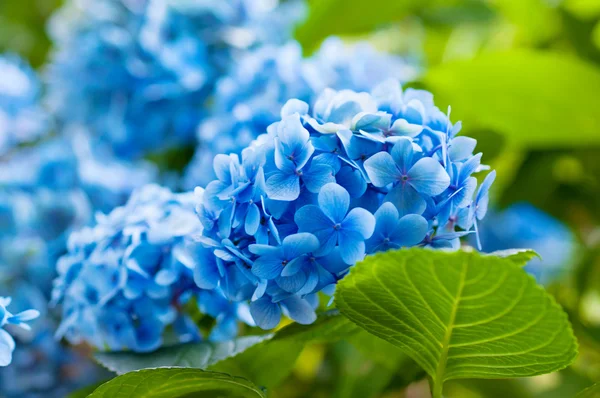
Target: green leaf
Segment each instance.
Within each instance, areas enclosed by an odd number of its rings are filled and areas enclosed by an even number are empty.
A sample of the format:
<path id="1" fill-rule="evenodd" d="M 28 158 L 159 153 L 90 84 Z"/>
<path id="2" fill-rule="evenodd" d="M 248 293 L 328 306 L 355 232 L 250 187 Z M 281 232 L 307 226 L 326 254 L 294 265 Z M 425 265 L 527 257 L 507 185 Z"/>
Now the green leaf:
<path id="1" fill-rule="evenodd" d="M 217 343 L 205 342 L 186 344 L 163 348 L 151 353 L 119 352 L 100 352 L 95 354 L 95 359 L 107 369 L 120 375 L 129 372 L 146 368 L 169 367 L 181 367 L 205 369 L 214 364 L 229 357 L 237 355 L 252 346 L 272 338 L 272 334 L 261 336 L 252 336 L 242 337 L 232 341 Z"/>
<path id="2" fill-rule="evenodd" d="M 348 276 L 339 283 L 335 297 L 337 306 L 344 315 L 361 327 L 397 346 L 418 363 L 433 379 L 434 398 L 441 397 L 443 382 L 450 379 L 467 378 L 502 378 L 530 376 L 552 372 L 568 366 L 577 355 L 577 344 L 565 313 L 545 291 L 513 261 L 495 256 L 488 256 L 473 252 L 446 252 L 421 249 L 412 249 L 382 253 L 368 257 L 353 268 Z"/>
<path id="3" fill-rule="evenodd" d="M 156 368 L 131 372 L 120 376 L 102 385 L 91 394 L 88 398 L 151 398 L 202 397 L 206 398 L 215 397 L 266 398 L 266 393 L 247 380 L 221 373 L 203 371 L 198 369 L 176 368 Z"/>
<path id="4" fill-rule="evenodd" d="M 217 363 L 208 369 L 242 376 L 259 385 L 271 388 L 280 384 L 291 372 L 299 355 L 305 346 L 310 343 L 325 343 L 332 342 L 349 337 L 360 330 L 345 317 L 340 315 L 336 309 L 320 315 L 316 322 L 310 325 L 291 324 L 278 331 L 273 338 L 251 347 L 243 353 Z"/>
<path id="5" fill-rule="evenodd" d="M 517 265 L 522 266 L 526 265 L 529 261 L 535 258 L 541 258 L 539 254 L 535 250 L 531 249 L 508 249 L 506 250 L 501 250 L 490 253 L 487 255 L 503 258 L 510 260 Z"/>
<path id="6" fill-rule="evenodd" d="M 596 383 L 590 387 L 580 392 L 576 397 L 577 398 L 600 398 L 600 383 Z"/>
<path id="7" fill-rule="evenodd" d="M 309 2 L 309 11 L 308 16 L 304 23 L 297 28 L 296 37 L 306 50 L 312 51 L 325 37 L 333 35 L 356 34 L 366 32 L 384 24 L 400 20 L 404 17 L 418 10 L 428 4 L 432 0 L 405 0 L 401 1 L 373 0 L 366 2 L 359 0 L 314 0 Z"/>
<path id="8" fill-rule="evenodd" d="M 106 382 L 106 380 L 101 382 L 90 385 L 79 389 L 73 392 L 68 395 L 68 398 L 85 398 L 87 397 L 98 388 L 98 387 Z"/>
<path id="9" fill-rule="evenodd" d="M 531 51 L 516 51 L 484 54 L 473 60 L 451 62 L 431 68 L 424 78 L 424 82 L 435 95 L 437 104 L 451 104 L 453 120 L 463 120 L 467 128 L 489 128 L 504 134 L 509 142 L 524 145 L 530 148 L 586 147 L 600 143 L 600 96 L 595 94 L 600 91 L 600 72 L 596 67 L 566 55 Z"/>

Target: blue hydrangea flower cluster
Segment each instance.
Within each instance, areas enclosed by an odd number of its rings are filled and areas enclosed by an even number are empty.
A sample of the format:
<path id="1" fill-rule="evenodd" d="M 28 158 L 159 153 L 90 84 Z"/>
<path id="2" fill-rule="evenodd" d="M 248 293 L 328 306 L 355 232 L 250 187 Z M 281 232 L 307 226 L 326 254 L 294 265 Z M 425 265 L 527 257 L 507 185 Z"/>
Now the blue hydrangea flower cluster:
<path id="1" fill-rule="evenodd" d="M 482 226 L 481 239 L 482 247 L 485 252 L 490 252 L 515 248 L 527 248 L 535 250 L 541 258 L 534 258 L 526 265 L 525 270 L 536 277 L 538 282 L 545 284 L 552 282 L 562 275 L 575 256 L 577 247 L 574 233 L 562 222 L 528 203 L 522 202 L 513 205 L 504 210 L 491 212 L 486 219 Z"/>
<path id="2" fill-rule="evenodd" d="M 13 338 L 4 328 L 8 325 L 12 325 L 29 331 L 30 327 L 27 322 L 35 319 L 39 316 L 39 312 L 37 310 L 29 309 L 13 315 L 7 308 L 12 301 L 10 297 L 0 297 L 0 366 L 8 366 L 12 361 L 12 354 L 15 348 L 15 342 Z"/>
<path id="3" fill-rule="evenodd" d="M 197 327 L 186 314 L 184 306 L 195 297 L 201 311 L 214 316 L 217 322 L 212 338 L 229 337 L 237 332 L 237 322 L 242 305 L 228 303 L 218 291 L 204 292 L 195 286 L 193 273 L 194 251 L 190 250 L 190 236 L 202 233 L 202 226 L 194 212 L 194 193 L 174 194 L 169 190 L 155 185 L 148 185 L 134 193 L 128 202 L 107 215 L 98 214 L 95 227 L 82 229 L 70 236 L 67 254 L 59 259 L 58 266 L 59 277 L 54 282 L 53 301 L 62 304 L 63 319 L 57 333 L 73 343 L 85 341 L 100 349 L 117 350 L 129 349 L 140 352 L 156 350 L 167 340 L 186 342 L 198 340 L 201 336 Z"/>
<path id="4" fill-rule="evenodd" d="M 135 187 L 153 180 L 156 173 L 153 167 L 142 163 L 128 163 L 116 160 L 110 155 L 91 149 L 90 142 L 82 135 L 70 140 L 58 137 L 40 142 L 34 146 L 16 149 L 0 160 L 0 289 L 13 297 L 12 308 L 19 310 L 34 308 L 42 311 L 41 318 L 34 326 L 32 333 L 16 335 L 18 343 L 13 355 L 14 360 L 10 367 L 0 370 L 0 395 L 4 397 L 64 397 L 71 391 L 100 380 L 104 376 L 95 365 L 74 349 L 65 348 L 54 337 L 56 313 L 45 310 L 52 288 L 52 281 L 56 274 L 56 261 L 66 250 L 67 239 L 70 233 L 88 224 L 91 220 L 94 211 L 107 209 L 123 203 Z"/>
<path id="5" fill-rule="evenodd" d="M 369 253 L 416 245 L 435 248 L 458 248 L 460 237 L 472 232 L 485 214 L 489 189 L 495 174 L 491 172 L 478 189 L 473 174 L 486 168 L 480 164 L 482 153 L 474 154 L 476 141 L 468 137 L 457 137 L 461 123 L 452 124 L 447 115 L 435 107 L 431 93 L 419 90 L 402 90 L 398 81 L 387 81 L 376 87 L 372 93 L 326 89 L 317 100 L 311 112 L 307 103 L 296 99 L 288 101 L 281 110 L 281 120 L 269 126 L 267 132 L 242 151 L 241 159 L 236 154 L 216 156 L 214 160 L 216 179 L 208 184 L 196 211 L 205 230 L 196 240 L 203 246 L 197 251 L 196 282 L 203 289 L 221 289 L 230 301 L 250 301 L 250 312 L 257 325 L 266 330 L 277 326 L 283 313 L 299 323 L 310 323 L 315 320 L 316 292 L 329 292 L 350 267 Z"/>
<path id="6" fill-rule="evenodd" d="M 171 147 L 193 142 L 196 127 L 203 114 L 203 107 L 216 79 L 221 75 L 240 51 L 286 35 L 281 33 L 291 29 L 293 19 L 298 18 L 299 10 L 297 3 L 291 2 L 280 8 L 272 0 L 198 1 L 144 0 L 139 1 L 117 0 L 72 0 L 53 19 L 50 30 L 57 48 L 48 67 L 49 102 L 61 125 L 78 125 L 90 130 L 94 136 L 108 143 L 120 157 L 134 158 Z"/>
<path id="7" fill-rule="evenodd" d="M 278 120 L 280 109 L 288 99 L 295 98 L 312 104 L 325 88 L 350 89 L 357 91 L 369 91 L 383 81 L 391 78 L 404 82 L 416 76 L 416 69 L 399 56 L 379 52 L 366 42 L 348 45 L 333 36 L 325 41 L 318 52 L 310 58 L 303 58 L 300 45 L 293 41 L 281 46 L 264 46 L 249 52 L 236 63 L 227 74 L 217 82 L 208 117 L 201 122 L 198 131 L 198 146 L 193 160 L 187 169 L 184 185 L 189 188 L 199 185 L 204 186 L 216 176 L 209 172 L 214 156 L 221 153 L 239 153 L 246 147 L 272 123 Z"/>
<path id="8" fill-rule="evenodd" d="M 0 107 L 0 157 L 20 144 L 35 141 L 48 131 L 48 117 L 39 103 L 41 92 L 41 84 L 35 72 L 22 60 L 16 56 L 10 55 L 1 55 L 0 60 Z"/>
<path id="9" fill-rule="evenodd" d="M 24 397 L 29 398 L 62 398 L 67 396 L 73 391 L 98 382 L 107 376 L 101 369 L 76 349 L 64 346 L 54 339 L 56 324 L 47 309 L 47 299 L 37 287 L 27 282 L 17 281 L 10 286 L 7 291 L 12 295 L 11 309 L 21 311 L 31 308 L 39 309 L 41 314 L 39 319 L 33 323 L 31 331 L 16 330 L 14 334 L 17 341 L 17 347 L 13 353 L 12 362 L 8 367 L 0 368 L 0 396 L 8 398 Z"/>

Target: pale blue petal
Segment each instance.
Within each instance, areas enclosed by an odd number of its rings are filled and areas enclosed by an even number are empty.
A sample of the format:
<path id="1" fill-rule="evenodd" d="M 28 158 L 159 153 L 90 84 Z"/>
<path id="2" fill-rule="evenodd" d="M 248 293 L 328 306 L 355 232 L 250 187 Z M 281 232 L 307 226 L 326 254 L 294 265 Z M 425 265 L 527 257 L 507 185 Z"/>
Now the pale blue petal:
<path id="1" fill-rule="evenodd" d="M 373 233 L 375 226 L 375 219 L 373 215 L 365 209 L 359 208 L 354 208 L 349 212 L 347 216 L 342 223 L 342 231 L 350 231 L 355 232 L 361 235 L 363 239 L 369 238 Z M 342 246 L 344 249 L 346 248 Z"/>
<path id="2" fill-rule="evenodd" d="M 426 219 L 419 215 L 413 214 L 409 214 L 400 219 L 394 232 L 390 237 L 393 242 L 400 246 L 410 247 L 419 244 L 425 238 L 429 227 Z"/>
<path id="3" fill-rule="evenodd" d="M 406 174 L 413 164 L 414 151 L 413 147 L 413 143 L 410 139 L 402 137 L 396 141 L 391 151 L 391 156 L 400 172 L 404 175 Z"/>
<path id="4" fill-rule="evenodd" d="M 464 136 L 460 136 L 462 137 L 457 137 L 451 140 L 451 143 L 448 150 L 448 154 L 452 162 L 461 161 L 467 159 L 472 156 L 472 154 L 477 144 L 477 140 Z"/>
<path id="5" fill-rule="evenodd" d="M 247 234 L 252 236 L 255 235 L 260 225 L 260 221 L 261 217 L 259 207 L 254 203 L 249 205 L 245 221 L 245 231 Z"/>
<path id="6" fill-rule="evenodd" d="M 334 222 L 328 217 L 327 217 L 319 207 L 314 205 L 306 205 L 299 209 L 294 216 L 294 220 L 298 227 L 300 232 L 308 232 L 313 233 L 320 230 L 329 229 L 333 231 Z"/>
<path id="7" fill-rule="evenodd" d="M 417 191 L 425 195 L 432 196 L 441 194 L 450 185 L 450 179 L 445 169 L 441 166 L 439 162 L 432 158 L 423 158 L 418 161 L 415 164 L 408 172 L 408 181 L 415 189 Z"/>
<path id="8" fill-rule="evenodd" d="M 257 326 L 266 330 L 275 328 L 279 323 L 281 319 L 281 311 L 278 304 L 272 303 L 270 297 L 265 296 L 250 303 L 250 312 Z"/>
<path id="9" fill-rule="evenodd" d="M 306 102 L 295 99 L 289 99 L 281 109 L 280 115 L 282 119 L 287 116 L 292 115 L 296 113 L 300 115 L 304 115 L 308 114 L 309 106 Z"/>
<path id="10" fill-rule="evenodd" d="M 286 174 L 281 172 L 277 172 L 269 177 L 266 182 L 266 192 L 269 198 L 270 199 L 284 201 L 291 201 L 297 199 L 300 193 L 300 184 L 298 175 L 292 174 Z"/>
<path id="11" fill-rule="evenodd" d="M 365 242 L 363 237 L 359 233 L 351 231 L 347 231 L 341 230 L 338 237 L 341 257 L 344 262 L 349 265 L 352 265 L 359 261 L 363 259 L 365 255 Z"/>
<path id="12" fill-rule="evenodd" d="M 255 260 L 252 266 L 252 273 L 260 278 L 267 279 L 273 279 L 279 276 L 283 268 L 282 259 L 280 256 L 267 255 L 261 256 Z"/>
<path id="13" fill-rule="evenodd" d="M 341 186 L 335 183 L 331 183 L 324 186 L 318 194 L 318 200 L 319 206 L 325 215 L 330 218 L 333 222 L 338 223 L 342 222 L 347 212 L 350 205 L 350 197 L 348 192 Z"/>
<path id="14" fill-rule="evenodd" d="M 291 260 L 300 256 L 304 254 L 311 253 L 319 248 L 319 241 L 316 236 L 310 233 L 299 233 L 292 235 L 288 236 L 283 240 L 282 247 L 284 258 L 288 260 Z"/>
<path id="15" fill-rule="evenodd" d="M 423 214 L 427 207 L 425 199 L 409 184 L 399 184 L 386 195 L 385 200 L 394 204 L 398 210 L 400 216 L 408 214 Z"/>
<path id="16" fill-rule="evenodd" d="M 365 170 L 371 182 L 377 187 L 384 187 L 399 180 L 402 176 L 391 155 L 386 152 L 380 152 L 367 159 L 364 163 Z"/>
<path id="17" fill-rule="evenodd" d="M 285 309 L 290 318 L 297 322 L 301 324 L 309 324 L 313 323 L 316 319 L 316 314 L 313 308 L 307 301 L 296 296 L 291 297 L 286 299 L 281 302 L 282 307 Z"/>
<path id="18" fill-rule="evenodd" d="M 309 191 L 314 193 L 318 193 L 323 186 L 329 183 L 335 183 L 336 179 L 334 175 L 334 171 L 328 164 L 315 163 L 314 160 L 309 169 L 303 172 L 302 179 L 306 187 Z"/>

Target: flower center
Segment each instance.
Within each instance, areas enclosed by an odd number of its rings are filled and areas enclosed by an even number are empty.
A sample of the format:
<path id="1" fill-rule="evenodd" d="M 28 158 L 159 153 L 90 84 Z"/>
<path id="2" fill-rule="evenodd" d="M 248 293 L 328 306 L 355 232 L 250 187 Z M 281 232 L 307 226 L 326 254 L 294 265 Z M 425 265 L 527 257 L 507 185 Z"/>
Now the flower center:
<path id="1" fill-rule="evenodd" d="M 390 238 L 387 237 L 383 239 L 383 243 L 388 244 L 390 242 Z"/>
<path id="2" fill-rule="evenodd" d="M 408 177 L 407 175 L 403 175 L 401 178 L 401 179 L 403 182 L 408 181 Z"/>
<path id="3" fill-rule="evenodd" d="M 336 231 L 341 229 L 341 224 L 337 223 L 333 225 L 333 229 L 336 230 Z"/>
<path id="4" fill-rule="evenodd" d="M 286 260 L 284 260 L 281 262 L 282 266 L 286 266 L 288 263 L 288 261 Z"/>

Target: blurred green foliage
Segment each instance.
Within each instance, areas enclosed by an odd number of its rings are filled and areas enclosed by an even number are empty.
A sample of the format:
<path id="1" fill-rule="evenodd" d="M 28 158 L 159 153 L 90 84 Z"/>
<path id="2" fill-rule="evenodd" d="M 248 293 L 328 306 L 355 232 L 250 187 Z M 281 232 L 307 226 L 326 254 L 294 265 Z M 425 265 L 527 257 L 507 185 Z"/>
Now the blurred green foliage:
<path id="1" fill-rule="evenodd" d="M 0 3 L 0 52 L 11 52 L 16 53 L 28 59 L 34 67 L 39 67 L 44 63 L 46 56 L 51 44 L 46 34 L 46 23 L 49 16 L 62 2 L 62 0 L 2 0 Z"/>

